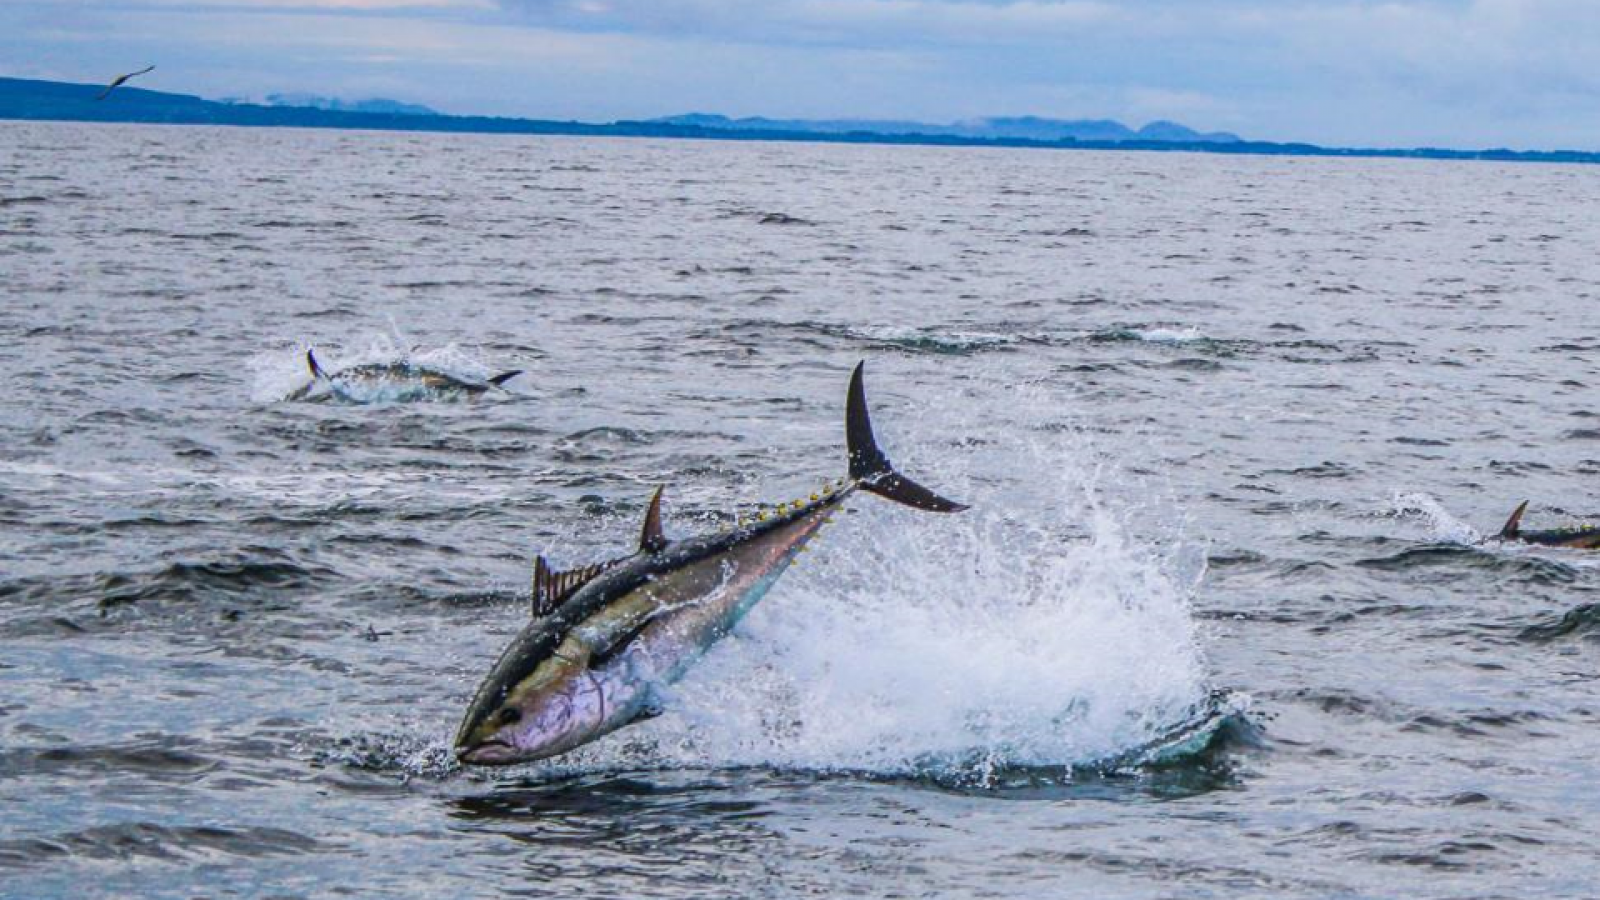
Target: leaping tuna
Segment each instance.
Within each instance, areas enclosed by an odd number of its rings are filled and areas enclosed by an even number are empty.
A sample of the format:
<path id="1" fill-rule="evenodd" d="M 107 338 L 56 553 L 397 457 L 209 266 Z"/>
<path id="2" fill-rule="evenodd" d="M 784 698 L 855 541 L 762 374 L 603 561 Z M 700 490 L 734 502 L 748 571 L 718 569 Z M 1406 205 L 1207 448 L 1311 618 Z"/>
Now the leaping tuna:
<path id="1" fill-rule="evenodd" d="M 502 387 L 505 382 L 520 374 L 521 369 L 504 372 L 481 382 L 463 379 L 434 368 L 407 362 L 376 363 L 353 366 L 330 373 L 321 367 L 312 350 L 307 349 L 306 360 L 312 381 L 285 397 L 289 401 L 335 399 L 351 402 L 370 402 L 374 400 L 389 402 L 407 402 L 419 400 L 472 398 Z"/>
<path id="2" fill-rule="evenodd" d="M 848 386 L 846 418 L 848 478 L 728 531 L 673 542 L 662 533 L 659 488 L 648 508 L 636 554 L 570 572 L 553 572 L 541 556 L 535 561 L 531 620 L 502 654 L 472 700 L 455 740 L 455 753 L 463 764 L 503 765 L 557 756 L 660 711 L 657 688 L 676 681 L 764 595 L 845 500 L 860 490 L 928 512 L 954 512 L 966 509 L 899 475 L 873 439 L 859 364 Z"/>
<path id="3" fill-rule="evenodd" d="M 1521 527 L 1521 520 L 1529 504 L 1525 500 L 1512 514 L 1497 538 L 1503 541 L 1516 541 L 1533 545 L 1579 549 L 1600 549 L 1600 528 L 1589 526 L 1538 531 L 1524 531 Z"/>

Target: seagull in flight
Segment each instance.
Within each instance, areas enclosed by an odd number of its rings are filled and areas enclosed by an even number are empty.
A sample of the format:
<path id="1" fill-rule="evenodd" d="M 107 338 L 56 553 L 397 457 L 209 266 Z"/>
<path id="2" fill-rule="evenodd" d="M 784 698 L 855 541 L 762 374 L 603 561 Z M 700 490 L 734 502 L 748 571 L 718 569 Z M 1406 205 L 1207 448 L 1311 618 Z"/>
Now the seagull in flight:
<path id="1" fill-rule="evenodd" d="M 94 99 L 98 101 L 105 99 L 113 90 L 127 82 L 133 78 L 147 73 L 153 70 L 155 66 L 151 65 L 141 70 L 121 75 L 117 77 Z"/>

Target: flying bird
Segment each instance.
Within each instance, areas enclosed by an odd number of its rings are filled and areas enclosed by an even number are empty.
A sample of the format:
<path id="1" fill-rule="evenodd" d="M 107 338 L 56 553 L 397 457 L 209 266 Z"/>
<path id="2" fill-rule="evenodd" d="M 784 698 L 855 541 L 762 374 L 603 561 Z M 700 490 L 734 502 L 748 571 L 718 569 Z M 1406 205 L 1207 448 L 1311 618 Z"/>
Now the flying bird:
<path id="1" fill-rule="evenodd" d="M 147 73 L 153 70 L 156 66 L 152 65 L 141 70 L 121 75 L 117 77 L 94 99 L 98 101 L 105 99 L 113 90 L 127 82 L 133 78 Z"/>

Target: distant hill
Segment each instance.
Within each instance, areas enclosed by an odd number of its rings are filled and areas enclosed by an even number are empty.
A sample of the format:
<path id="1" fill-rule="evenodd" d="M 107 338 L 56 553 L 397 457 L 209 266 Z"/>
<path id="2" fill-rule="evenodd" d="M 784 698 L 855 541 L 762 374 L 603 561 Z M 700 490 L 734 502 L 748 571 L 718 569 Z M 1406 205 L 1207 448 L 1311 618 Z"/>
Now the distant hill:
<path id="1" fill-rule="evenodd" d="M 373 98 L 357 101 L 348 101 L 337 98 L 302 93 L 268 94 L 263 105 L 275 107 L 297 107 L 346 112 L 434 116 L 440 113 L 426 106 L 406 103 L 384 98 Z"/>
<path id="2" fill-rule="evenodd" d="M 425 106 L 384 99 L 350 101 L 310 94 L 272 94 L 261 103 L 238 99 L 213 101 L 190 95 L 162 92 L 127 86 L 119 88 L 103 100 L 96 100 L 104 86 L 33 80 L 0 78 L 0 118 L 16 119 L 230 125 L 268 127 L 306 127 L 396 130 L 486 131 L 519 131 L 529 133 L 570 133 L 583 124 L 527 121 L 525 128 L 513 125 L 524 120 L 445 116 Z"/>
<path id="3" fill-rule="evenodd" d="M 798 120 L 755 117 L 734 119 L 715 114 L 694 113 L 648 120 L 657 123 L 691 126 L 715 130 L 746 131 L 779 131 L 814 134 L 932 135 L 991 140 L 1018 139 L 1053 142 L 1065 140 L 1115 142 L 1143 141 L 1193 143 L 1241 143 L 1241 137 L 1227 132 L 1201 133 L 1175 122 L 1155 121 L 1136 131 L 1114 120 L 1063 120 L 1029 116 L 984 118 L 945 124 L 892 120 Z"/>
<path id="4" fill-rule="evenodd" d="M 950 126 L 955 133 L 934 133 L 900 130 L 919 127 L 919 123 L 876 122 L 886 131 L 863 131 L 861 121 L 841 120 L 832 124 L 844 131 L 818 127 L 827 123 L 774 120 L 731 120 L 718 116 L 681 116 L 666 120 L 595 123 L 420 113 L 410 104 L 358 109 L 211 101 L 199 97 L 124 86 L 98 102 L 103 85 L 0 78 L 0 119 L 382 130 L 390 131 L 629 137 L 708 140 L 793 141 L 933 146 L 961 146 L 1315 156 L 1500 160 L 1600 164 L 1600 153 L 1550 151 L 1326 148 L 1308 144 L 1247 141 L 1228 135 L 1201 135 L 1175 123 L 1153 122 L 1135 133 L 1114 122 L 1065 122 L 1034 118 L 996 119 Z M 1062 132 L 1067 125 L 1079 129 L 1082 138 Z"/>

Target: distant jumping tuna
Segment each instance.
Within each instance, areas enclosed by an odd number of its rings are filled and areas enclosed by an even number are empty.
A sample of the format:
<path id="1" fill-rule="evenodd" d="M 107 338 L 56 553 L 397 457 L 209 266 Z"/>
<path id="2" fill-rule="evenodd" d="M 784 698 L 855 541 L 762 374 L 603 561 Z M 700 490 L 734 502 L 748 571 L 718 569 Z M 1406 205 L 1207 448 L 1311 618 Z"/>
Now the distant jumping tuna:
<path id="1" fill-rule="evenodd" d="M 1600 549 L 1600 528 L 1588 526 L 1540 531 L 1522 531 L 1520 522 L 1529 504 L 1525 500 L 1513 513 L 1498 536 L 1500 540 L 1516 541 L 1534 545 L 1583 549 Z"/>
<path id="2" fill-rule="evenodd" d="M 508 371 L 481 382 L 466 380 L 433 368 L 406 362 L 364 364 L 329 373 L 320 366 L 312 350 L 308 350 L 305 358 L 313 381 L 286 396 L 287 401 L 315 400 L 324 396 L 356 403 L 378 399 L 389 402 L 403 402 L 434 399 L 454 399 L 475 397 L 502 386 L 506 381 L 520 374 L 521 370 Z M 318 387 L 326 387 L 326 393 L 318 393 Z"/>
<path id="3" fill-rule="evenodd" d="M 470 705 L 456 739 L 456 756 L 466 764 L 501 765 L 537 760 L 561 754 L 660 711 L 657 687 L 674 682 L 771 588 L 785 569 L 845 500 L 859 489 L 928 512 L 954 512 L 967 508 L 937 495 L 897 473 L 874 441 L 858 364 L 847 394 L 848 479 L 726 532 L 669 543 L 662 532 L 660 514 L 661 488 L 656 491 L 646 515 L 637 554 L 562 574 L 551 571 L 542 557 L 536 559 L 532 601 L 534 618 L 501 655 Z"/>

